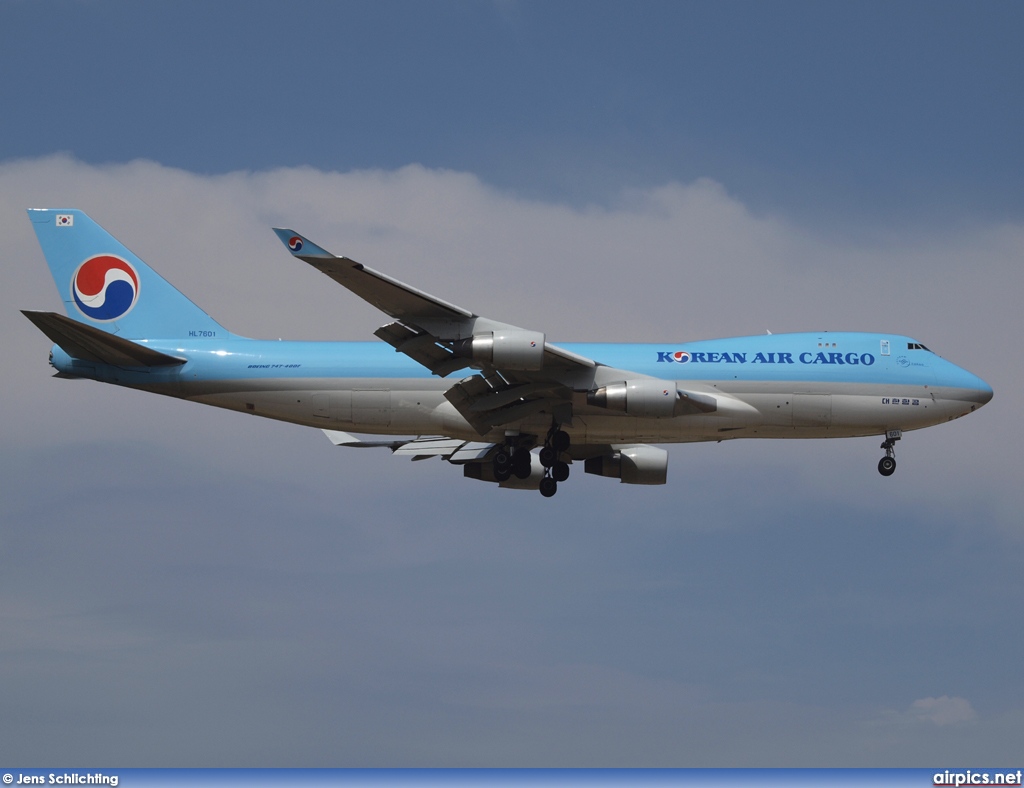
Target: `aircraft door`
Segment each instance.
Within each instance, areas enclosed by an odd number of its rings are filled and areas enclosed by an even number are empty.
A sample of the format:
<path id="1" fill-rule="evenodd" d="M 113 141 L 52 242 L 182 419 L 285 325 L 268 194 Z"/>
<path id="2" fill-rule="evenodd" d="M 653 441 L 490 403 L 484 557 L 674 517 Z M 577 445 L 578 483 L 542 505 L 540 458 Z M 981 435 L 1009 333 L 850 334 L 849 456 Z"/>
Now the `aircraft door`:
<path id="1" fill-rule="evenodd" d="M 350 423 L 352 419 L 352 412 L 351 391 L 325 391 L 314 393 L 311 397 L 313 416 L 332 422 Z"/>
<path id="2" fill-rule="evenodd" d="M 353 423 L 357 425 L 365 425 L 369 427 L 382 427 L 390 426 L 391 420 L 391 390 L 353 390 L 351 402 Z"/>
<path id="3" fill-rule="evenodd" d="M 329 394 L 326 392 L 319 392 L 312 395 L 311 399 L 313 408 L 313 416 L 325 419 L 329 419 L 330 415 L 329 408 Z"/>

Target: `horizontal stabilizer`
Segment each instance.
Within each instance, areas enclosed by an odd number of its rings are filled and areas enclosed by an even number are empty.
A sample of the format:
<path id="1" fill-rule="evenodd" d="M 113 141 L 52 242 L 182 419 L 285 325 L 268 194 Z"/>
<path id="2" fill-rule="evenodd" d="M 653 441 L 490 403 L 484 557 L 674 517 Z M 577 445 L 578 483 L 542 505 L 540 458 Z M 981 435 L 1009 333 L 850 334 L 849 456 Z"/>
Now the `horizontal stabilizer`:
<path id="1" fill-rule="evenodd" d="M 171 356 L 52 312 L 22 310 L 23 314 L 50 339 L 73 358 L 122 367 L 158 367 L 184 364 L 187 359 Z"/>

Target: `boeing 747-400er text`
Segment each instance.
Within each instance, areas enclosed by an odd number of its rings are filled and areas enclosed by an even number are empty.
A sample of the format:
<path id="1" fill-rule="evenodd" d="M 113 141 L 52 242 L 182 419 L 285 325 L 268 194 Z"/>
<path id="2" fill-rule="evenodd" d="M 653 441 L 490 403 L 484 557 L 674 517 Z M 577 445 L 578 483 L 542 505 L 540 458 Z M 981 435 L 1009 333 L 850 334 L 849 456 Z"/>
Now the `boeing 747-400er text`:
<path id="1" fill-rule="evenodd" d="M 634 484 L 665 484 L 668 452 L 649 444 L 749 438 L 817 438 L 882 436 L 880 473 L 887 477 L 895 471 L 894 443 L 907 431 L 942 423 L 972 412 L 990 400 L 994 392 L 982 379 L 943 359 L 912 338 L 884 333 L 800 333 L 652 344 L 550 344 L 544 333 L 495 321 L 421 291 L 345 257 L 336 257 L 292 230 L 274 230 L 290 252 L 381 310 L 392 320 L 374 332 L 381 342 L 262 341 L 228 332 L 80 210 L 42 209 L 28 211 L 68 315 L 32 310 L 23 313 L 54 343 L 49 360 L 60 378 L 86 378 L 323 429 L 333 444 L 354 447 L 384 447 L 415 460 L 436 456 L 462 468 L 464 476 L 552 496 L 576 463 L 586 472 Z M 349 433 L 412 437 L 362 441 Z M 449 374 L 469 370 L 453 383 Z"/>

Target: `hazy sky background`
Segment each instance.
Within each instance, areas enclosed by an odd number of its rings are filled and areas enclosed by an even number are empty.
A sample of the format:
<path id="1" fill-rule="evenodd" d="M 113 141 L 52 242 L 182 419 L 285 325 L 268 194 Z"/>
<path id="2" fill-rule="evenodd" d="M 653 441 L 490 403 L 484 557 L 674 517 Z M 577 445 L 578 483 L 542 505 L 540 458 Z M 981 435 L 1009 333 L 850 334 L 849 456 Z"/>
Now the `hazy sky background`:
<path id="1" fill-rule="evenodd" d="M 1015 3 L 223 3 L 36 2 L 0 0 L 0 190 L 3 471 L 0 482 L 0 757 L 6 763 L 147 766 L 392 766 L 1015 765 L 1024 746 L 1024 553 L 1020 444 L 1024 207 L 1022 5 Z M 24 208 L 81 207 L 231 330 L 258 337 L 368 339 L 384 317 L 283 250 L 269 226 L 292 226 L 321 244 L 485 315 L 545 331 L 553 341 L 668 341 L 798 330 L 879 330 L 909 334 L 993 384 L 996 399 L 972 417 L 904 437 L 894 478 L 877 475 L 878 441 L 740 442 L 672 447 L 668 486 L 636 488 L 576 472 L 552 500 L 463 479 L 452 466 L 333 448 L 319 432 L 92 383 L 50 379 L 48 341 L 17 310 L 61 307 Z"/>

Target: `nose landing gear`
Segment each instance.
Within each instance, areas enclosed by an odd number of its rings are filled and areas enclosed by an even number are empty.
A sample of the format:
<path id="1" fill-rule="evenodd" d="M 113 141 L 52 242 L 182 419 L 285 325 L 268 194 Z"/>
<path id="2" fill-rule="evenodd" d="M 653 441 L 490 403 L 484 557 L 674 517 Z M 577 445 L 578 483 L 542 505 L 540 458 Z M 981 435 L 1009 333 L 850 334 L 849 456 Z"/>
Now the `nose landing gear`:
<path id="1" fill-rule="evenodd" d="M 891 430 L 886 433 L 886 438 L 880 446 L 887 454 L 878 462 L 878 470 L 880 474 L 887 477 L 892 475 L 895 472 L 896 464 L 894 448 L 895 442 L 901 439 L 902 435 L 901 430 Z"/>

